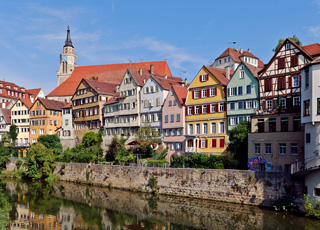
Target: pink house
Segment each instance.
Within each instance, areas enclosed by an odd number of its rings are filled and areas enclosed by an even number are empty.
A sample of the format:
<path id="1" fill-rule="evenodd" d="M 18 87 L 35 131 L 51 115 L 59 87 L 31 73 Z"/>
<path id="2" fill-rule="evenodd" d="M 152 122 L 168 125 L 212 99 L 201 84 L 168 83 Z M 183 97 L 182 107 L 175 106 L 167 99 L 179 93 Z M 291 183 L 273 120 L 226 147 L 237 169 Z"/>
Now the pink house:
<path id="1" fill-rule="evenodd" d="M 187 87 L 179 86 L 171 86 L 170 90 L 166 99 L 164 102 L 162 110 L 162 116 L 163 140 L 165 146 L 169 148 L 168 153 L 166 158 L 169 160 L 173 154 L 180 155 L 184 154 L 185 152 L 185 102 L 187 95 Z"/>

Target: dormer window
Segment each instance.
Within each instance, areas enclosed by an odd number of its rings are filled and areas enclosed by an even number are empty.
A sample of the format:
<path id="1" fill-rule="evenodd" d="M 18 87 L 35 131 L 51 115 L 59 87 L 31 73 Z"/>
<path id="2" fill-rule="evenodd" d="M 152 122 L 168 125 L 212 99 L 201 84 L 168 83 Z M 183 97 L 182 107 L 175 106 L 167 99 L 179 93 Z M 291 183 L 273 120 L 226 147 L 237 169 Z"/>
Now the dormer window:
<path id="1" fill-rule="evenodd" d="M 200 82 L 203 82 L 208 81 L 208 74 L 204 74 L 200 75 Z"/>

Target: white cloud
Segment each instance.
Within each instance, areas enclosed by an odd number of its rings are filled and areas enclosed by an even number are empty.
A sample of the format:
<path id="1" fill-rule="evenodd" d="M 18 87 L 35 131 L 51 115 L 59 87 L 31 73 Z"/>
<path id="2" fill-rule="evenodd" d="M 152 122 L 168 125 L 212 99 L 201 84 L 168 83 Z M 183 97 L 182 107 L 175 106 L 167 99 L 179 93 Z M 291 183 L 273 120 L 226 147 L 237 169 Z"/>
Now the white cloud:
<path id="1" fill-rule="evenodd" d="M 307 30 L 308 32 L 311 36 L 319 38 L 320 36 L 320 26 L 310 26 Z"/>

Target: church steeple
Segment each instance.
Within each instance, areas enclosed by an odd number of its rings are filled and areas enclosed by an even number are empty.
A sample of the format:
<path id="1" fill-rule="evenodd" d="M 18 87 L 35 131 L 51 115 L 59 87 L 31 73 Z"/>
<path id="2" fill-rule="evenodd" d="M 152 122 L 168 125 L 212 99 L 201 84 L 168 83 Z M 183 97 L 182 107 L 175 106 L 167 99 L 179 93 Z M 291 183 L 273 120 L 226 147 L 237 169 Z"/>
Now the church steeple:
<path id="1" fill-rule="evenodd" d="M 68 24 L 67 35 L 67 37 L 65 42 L 65 46 L 64 47 L 68 46 L 73 47 L 71 39 L 70 31 L 69 26 Z"/>

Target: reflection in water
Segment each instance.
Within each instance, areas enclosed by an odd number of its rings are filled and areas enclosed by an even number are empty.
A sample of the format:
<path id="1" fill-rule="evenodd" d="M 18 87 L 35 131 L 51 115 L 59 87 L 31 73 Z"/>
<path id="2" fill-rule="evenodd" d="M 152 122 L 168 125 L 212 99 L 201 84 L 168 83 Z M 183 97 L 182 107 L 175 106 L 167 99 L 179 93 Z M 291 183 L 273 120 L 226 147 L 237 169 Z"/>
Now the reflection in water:
<path id="1" fill-rule="evenodd" d="M 11 206 L 9 229 L 45 229 L 60 230 L 83 229 L 103 229 L 108 230 L 117 229 L 130 229 L 134 230 L 147 229 L 171 230 L 194 229 L 314 229 L 320 229 L 320 221 L 312 220 L 281 213 L 260 209 L 256 207 L 209 201 L 168 196 L 153 197 L 149 194 L 135 193 L 96 187 L 92 187 L 62 182 L 51 184 L 37 182 L 21 183 L 7 181 L 2 184 L 9 198 Z"/>

